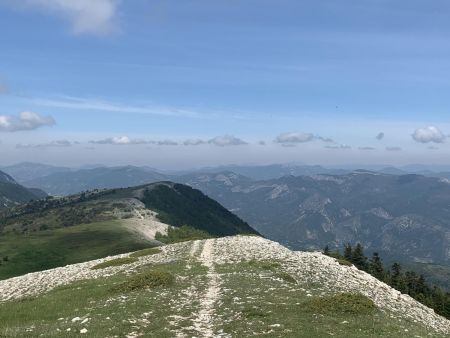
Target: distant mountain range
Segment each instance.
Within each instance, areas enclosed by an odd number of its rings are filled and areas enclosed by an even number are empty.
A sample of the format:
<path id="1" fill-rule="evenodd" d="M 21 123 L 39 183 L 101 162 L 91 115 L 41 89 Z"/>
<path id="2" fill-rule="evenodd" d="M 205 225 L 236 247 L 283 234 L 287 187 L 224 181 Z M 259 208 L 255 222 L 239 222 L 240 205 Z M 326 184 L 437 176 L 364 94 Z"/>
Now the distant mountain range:
<path id="1" fill-rule="evenodd" d="M 296 249 L 321 248 L 327 244 L 333 247 L 340 247 L 348 242 L 363 242 L 368 248 L 382 252 L 384 257 L 403 257 L 417 262 L 450 263 L 450 174 L 443 172 L 432 172 L 423 167 L 416 166 L 409 168 L 382 167 L 377 171 L 342 169 L 330 169 L 319 166 L 284 165 L 256 166 L 234 166 L 204 169 L 204 172 L 181 172 L 163 173 L 147 167 L 101 167 L 97 168 L 54 172 L 55 168 L 47 168 L 49 174 L 43 175 L 45 169 L 30 171 L 31 164 L 26 164 L 27 171 L 40 173 L 32 179 L 20 181 L 24 186 L 39 188 L 53 195 L 61 196 L 99 188 L 128 187 L 165 180 L 173 181 L 193 186 L 219 202 L 253 226 L 264 235 Z M 422 175 L 406 173 L 402 170 L 422 170 Z M 24 172 L 19 164 L 13 168 L 9 167 L 10 173 L 16 170 Z"/>
<path id="2" fill-rule="evenodd" d="M 450 182 L 446 179 L 434 178 L 411 174 L 398 176 L 364 171 L 356 171 L 345 175 L 336 175 L 288 176 L 273 180 L 253 181 L 246 177 L 229 172 L 214 174 L 192 174 L 184 177 L 185 183 L 203 191 L 207 195 L 215 199 L 248 222 L 264 235 L 285 244 L 294 249 L 317 249 L 325 246 L 340 247 L 347 243 L 362 242 L 368 249 L 380 251 L 385 257 L 403 258 L 419 262 L 450 263 Z"/>

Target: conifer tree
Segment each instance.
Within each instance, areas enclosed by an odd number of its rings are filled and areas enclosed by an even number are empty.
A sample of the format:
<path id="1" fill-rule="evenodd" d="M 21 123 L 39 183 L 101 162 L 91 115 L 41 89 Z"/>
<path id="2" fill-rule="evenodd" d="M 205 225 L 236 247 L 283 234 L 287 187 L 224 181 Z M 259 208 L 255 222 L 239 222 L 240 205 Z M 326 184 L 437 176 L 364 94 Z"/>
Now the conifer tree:
<path id="1" fill-rule="evenodd" d="M 384 281 L 386 277 L 381 258 L 377 252 L 374 252 L 371 259 L 369 263 L 369 273 L 373 275 L 376 278 L 382 281 Z"/>
<path id="2" fill-rule="evenodd" d="M 351 262 L 358 268 L 362 270 L 367 271 L 368 266 L 367 265 L 367 258 L 365 257 L 363 248 L 361 244 L 359 243 L 358 242 L 355 248 L 352 253 Z"/>
<path id="3" fill-rule="evenodd" d="M 349 244 L 345 245 L 344 252 L 344 259 L 350 262 L 352 262 L 352 248 L 350 244 L 348 243 Z"/>

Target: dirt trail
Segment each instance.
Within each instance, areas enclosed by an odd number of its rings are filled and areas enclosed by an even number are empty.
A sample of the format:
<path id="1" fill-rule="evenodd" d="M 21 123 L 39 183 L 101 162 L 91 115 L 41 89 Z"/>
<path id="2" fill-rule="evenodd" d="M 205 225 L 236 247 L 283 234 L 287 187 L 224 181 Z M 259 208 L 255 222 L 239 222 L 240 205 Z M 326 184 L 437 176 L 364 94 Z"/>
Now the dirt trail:
<path id="1" fill-rule="evenodd" d="M 215 311 L 215 306 L 220 299 L 222 290 L 221 289 L 221 279 L 220 275 L 216 273 L 214 261 L 214 249 L 215 239 L 208 239 L 205 243 L 201 254 L 200 255 L 199 260 L 204 266 L 208 268 L 207 277 L 208 282 L 206 290 L 200 300 L 199 310 L 193 321 L 195 329 L 204 337 L 214 337 L 214 331 L 213 326 Z"/>

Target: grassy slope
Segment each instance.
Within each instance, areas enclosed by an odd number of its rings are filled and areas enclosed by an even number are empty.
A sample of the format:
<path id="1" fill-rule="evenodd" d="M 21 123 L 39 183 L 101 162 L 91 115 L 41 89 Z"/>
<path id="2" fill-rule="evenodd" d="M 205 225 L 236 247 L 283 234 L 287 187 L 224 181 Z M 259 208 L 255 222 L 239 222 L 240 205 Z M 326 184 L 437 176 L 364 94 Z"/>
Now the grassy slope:
<path id="1" fill-rule="evenodd" d="M 154 243 L 143 240 L 133 235 L 117 221 L 107 221 L 80 225 L 52 230 L 33 232 L 25 236 L 20 234 L 9 233 L 0 236 L 0 259 L 8 255 L 8 261 L 3 261 L 0 267 L 0 279 L 3 279 L 27 273 L 85 261 L 103 257 L 141 249 L 154 245 Z"/>
<path id="2" fill-rule="evenodd" d="M 121 336 L 139 333 L 147 337 L 172 337 L 181 332 L 188 336 L 199 336 L 187 318 L 199 310 L 199 298 L 189 294 L 197 290 L 204 291 L 208 280 L 205 267 L 193 260 L 179 260 L 170 264 L 160 265 L 144 265 L 141 270 L 167 271 L 176 277 L 176 282 L 170 286 L 127 292 L 113 291 L 121 284 L 134 277 L 122 275 L 80 282 L 56 289 L 40 297 L 13 302 L 0 303 L 0 337 L 15 337 L 38 336 L 42 334 L 46 337 L 78 337 L 80 330 L 86 329 L 89 337 Z M 246 337 L 253 335 L 268 337 L 351 337 L 439 337 L 417 323 L 391 318 L 390 314 L 376 310 L 363 313 L 322 313 L 318 310 L 311 311 L 310 304 L 321 296 L 318 286 L 311 284 L 296 284 L 279 277 L 284 271 L 279 262 L 254 261 L 245 263 L 216 265 L 216 270 L 222 276 L 224 293 L 221 301 L 215 305 L 216 315 L 214 322 L 214 332 L 223 332 L 235 337 Z M 190 243 L 186 243 L 185 255 L 191 250 Z M 81 317 L 80 321 L 72 322 L 74 317 Z M 88 322 L 80 323 L 88 317 Z"/>
<path id="3" fill-rule="evenodd" d="M 140 194 L 135 192 L 149 187 L 149 193 L 145 194 L 144 201 L 150 209 L 160 211 L 162 221 L 175 226 L 189 224 L 197 228 L 206 230 L 216 235 L 224 235 L 255 232 L 248 225 L 216 202 L 210 199 L 197 190 L 177 184 L 164 183 L 138 187 L 112 190 L 89 194 L 83 198 L 79 195 L 70 196 L 58 205 L 59 200 L 37 201 L 27 207 L 17 208 L 17 214 L 11 216 L 7 213 L 4 219 L 0 219 L 0 280 L 27 273 L 94 259 L 154 246 L 156 242 L 147 242 L 137 238 L 126 229 L 121 227 L 112 210 L 120 210 L 131 215 L 131 208 L 123 203 L 123 199 L 128 199 Z M 2 261 L 7 255 L 8 261 Z"/>

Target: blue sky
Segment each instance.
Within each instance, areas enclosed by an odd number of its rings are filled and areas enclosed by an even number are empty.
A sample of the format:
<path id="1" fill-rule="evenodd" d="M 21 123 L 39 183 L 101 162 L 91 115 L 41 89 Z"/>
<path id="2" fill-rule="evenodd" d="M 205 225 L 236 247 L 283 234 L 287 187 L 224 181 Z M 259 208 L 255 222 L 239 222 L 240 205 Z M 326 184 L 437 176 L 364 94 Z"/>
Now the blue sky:
<path id="1" fill-rule="evenodd" d="M 402 164 L 410 163 L 447 164 L 450 106 L 450 24 L 446 15 L 450 9 L 449 1 L 383 1 L 349 0 L 293 1 L 287 0 L 201 1 L 28 0 L 21 2 L 6 0 L 0 3 L 0 146 L 3 164 L 28 160 L 50 163 L 74 165 L 90 163 L 121 164 L 144 164 L 164 168 L 173 168 L 235 163 L 297 162 L 327 164 L 371 163 Z"/>

